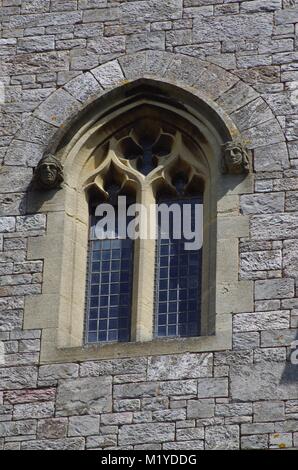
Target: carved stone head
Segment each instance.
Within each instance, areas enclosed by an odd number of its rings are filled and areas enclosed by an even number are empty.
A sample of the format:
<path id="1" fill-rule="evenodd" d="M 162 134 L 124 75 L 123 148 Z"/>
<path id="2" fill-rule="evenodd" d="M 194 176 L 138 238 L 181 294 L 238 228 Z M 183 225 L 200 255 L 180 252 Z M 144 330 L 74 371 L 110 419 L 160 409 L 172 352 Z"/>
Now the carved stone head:
<path id="1" fill-rule="evenodd" d="M 240 142 L 232 142 L 234 141 L 226 143 L 223 147 L 223 154 L 222 169 L 223 173 L 236 174 L 244 174 L 249 172 L 249 161 L 248 152 L 244 145 Z"/>
<path id="2" fill-rule="evenodd" d="M 34 174 L 33 181 L 36 186 L 41 189 L 48 189 L 59 188 L 63 180 L 63 168 L 60 161 L 54 156 L 50 154 L 48 154 L 41 159 L 36 168 Z"/>

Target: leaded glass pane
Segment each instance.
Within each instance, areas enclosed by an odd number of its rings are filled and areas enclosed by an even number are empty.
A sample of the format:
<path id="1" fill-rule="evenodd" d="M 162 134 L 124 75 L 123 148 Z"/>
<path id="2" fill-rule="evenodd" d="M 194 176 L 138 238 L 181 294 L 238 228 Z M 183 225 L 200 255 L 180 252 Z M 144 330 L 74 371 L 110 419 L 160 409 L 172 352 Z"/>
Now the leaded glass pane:
<path id="1" fill-rule="evenodd" d="M 87 343 L 108 342 L 116 341 L 121 342 L 130 340 L 131 320 L 132 282 L 133 270 L 133 241 L 129 239 L 123 239 L 117 238 L 117 233 L 114 239 L 104 240 L 98 240 L 95 236 L 95 227 L 99 217 L 91 216 L 91 229 L 89 245 L 88 293 L 87 298 L 87 312 L 86 335 Z"/>
<path id="2" fill-rule="evenodd" d="M 200 330 L 201 288 L 202 266 L 202 249 L 190 250 L 185 250 L 185 244 L 186 240 L 183 235 L 183 230 L 181 239 L 175 239 L 172 219 L 169 226 L 170 230 L 166 236 L 161 230 L 161 218 L 159 215 L 159 234 L 157 242 L 156 265 L 155 296 L 155 336 L 160 337 L 180 337 L 199 336 Z M 166 204 L 169 206 L 174 203 L 179 205 L 182 209 L 184 204 L 190 204 L 191 208 L 191 223 L 192 231 L 194 228 L 195 204 L 203 204 L 202 196 L 198 196 L 189 199 L 167 200 L 160 201 L 160 204 Z M 181 210 L 181 225 L 183 225 L 183 210 Z"/>

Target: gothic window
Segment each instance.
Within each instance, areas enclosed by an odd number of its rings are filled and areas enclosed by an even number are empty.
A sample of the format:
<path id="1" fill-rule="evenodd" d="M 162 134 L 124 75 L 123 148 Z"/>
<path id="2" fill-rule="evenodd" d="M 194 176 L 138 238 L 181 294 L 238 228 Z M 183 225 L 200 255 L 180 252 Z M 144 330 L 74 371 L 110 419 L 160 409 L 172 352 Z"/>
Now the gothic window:
<path id="1" fill-rule="evenodd" d="M 26 329 L 42 328 L 42 361 L 54 363 L 120 357 L 130 357 L 231 349 L 232 312 L 239 312 L 239 297 L 242 301 L 241 312 L 253 309 L 252 282 L 239 280 L 238 267 L 239 238 L 250 235 L 246 217 L 239 213 L 239 195 L 251 191 L 253 180 L 242 160 L 243 153 L 238 144 L 231 143 L 238 134 L 227 116 L 203 98 L 170 84 L 143 79 L 124 85 L 99 98 L 82 110 L 77 119 L 59 131 L 59 143 L 53 146 L 53 155 L 42 159 L 35 173 L 34 206 L 47 215 L 47 231 L 45 236 L 29 238 L 28 259 L 44 259 L 44 278 L 42 296 L 28 296 L 25 303 L 24 324 Z M 132 220 L 146 236 L 133 239 L 116 224 L 103 241 L 98 236 L 97 230 L 105 218 L 103 206 L 113 207 L 115 213 L 122 213 L 121 202 L 125 196 L 128 207 L 139 206 L 138 225 L 132 211 L 126 219 L 125 229 L 130 229 Z M 172 205 L 180 207 L 181 226 L 190 221 L 190 233 L 196 232 L 199 242 L 185 248 L 192 241 L 185 232 L 178 240 L 174 235 L 177 228 L 171 217 Z M 169 211 L 169 232 L 164 232 L 162 207 Z M 57 169 L 55 180 L 49 183 L 48 176 L 55 176 L 49 163 Z M 39 191 L 39 181 L 47 191 Z M 191 213 L 185 218 L 185 207 Z M 199 210 L 199 217 L 194 217 L 195 210 Z"/>
<path id="2" fill-rule="evenodd" d="M 123 129 L 104 142 L 96 152 L 92 173 L 87 179 L 85 187 L 89 199 L 90 221 L 89 250 L 87 276 L 85 336 L 86 344 L 112 342 L 126 342 L 155 337 L 184 337 L 199 336 L 201 332 L 202 277 L 203 261 L 202 253 L 204 174 L 202 163 L 192 154 L 187 136 L 173 126 L 144 117 L 131 126 Z M 97 233 L 98 222 L 103 221 L 111 207 L 114 211 L 114 229 L 103 236 Z M 126 212 L 125 233 L 120 233 L 118 224 L 121 217 L 119 205 L 120 196 L 125 196 Z M 130 222 L 138 233 L 135 240 L 131 239 L 127 230 Z M 143 208 L 137 208 L 133 219 L 130 210 L 137 201 Z"/>

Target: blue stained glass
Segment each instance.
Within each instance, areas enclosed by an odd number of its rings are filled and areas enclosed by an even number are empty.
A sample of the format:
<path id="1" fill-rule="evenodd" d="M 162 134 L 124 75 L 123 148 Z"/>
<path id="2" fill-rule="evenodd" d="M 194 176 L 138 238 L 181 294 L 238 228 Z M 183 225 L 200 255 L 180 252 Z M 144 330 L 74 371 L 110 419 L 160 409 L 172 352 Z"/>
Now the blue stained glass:
<path id="1" fill-rule="evenodd" d="M 112 272 L 110 278 L 111 278 L 111 282 L 117 282 L 117 284 L 120 280 L 120 273 L 118 272 Z"/>
<path id="2" fill-rule="evenodd" d="M 98 295 L 98 293 L 99 289 L 97 285 L 92 285 L 91 288 L 91 295 Z"/>
<path id="3" fill-rule="evenodd" d="M 119 338 L 119 332 L 116 330 L 108 330 L 107 337 L 107 341 L 117 341 Z"/>
<path id="4" fill-rule="evenodd" d="M 93 261 L 99 261 L 101 258 L 101 253 L 99 251 L 95 251 L 94 253 L 93 251 L 93 255 L 92 257 Z"/>
<path id="5" fill-rule="evenodd" d="M 170 302 L 172 300 L 176 300 L 177 298 L 177 291 L 173 290 L 170 290 L 169 293 L 169 298 Z"/>
<path id="6" fill-rule="evenodd" d="M 128 239 L 97 240 L 94 236 L 94 228 L 99 218 L 91 216 L 91 235 L 89 243 L 89 257 L 91 262 L 89 264 L 86 330 L 86 342 L 91 343 L 117 341 L 130 341 L 130 332 L 133 266 L 133 241 Z"/>
<path id="7" fill-rule="evenodd" d="M 202 259 L 202 248 L 199 250 L 185 250 L 185 242 L 190 241 L 183 238 L 175 239 L 170 226 L 170 232 L 167 236 L 159 234 L 159 238 L 157 242 L 155 296 L 156 301 L 155 305 L 155 334 L 159 337 L 196 336 L 200 334 L 201 285 Z M 167 201 L 160 201 L 161 204 L 179 204 L 181 208 L 185 203 L 191 205 L 192 223 L 193 226 L 194 205 L 203 203 L 202 195 L 186 199 L 175 199 Z"/>
<path id="8" fill-rule="evenodd" d="M 90 303 L 90 307 L 95 307 L 97 306 L 99 301 L 99 297 L 91 297 Z"/>
<path id="9" fill-rule="evenodd" d="M 120 286 L 119 284 L 114 283 L 110 285 L 110 290 L 111 294 L 117 294 L 119 292 Z"/>
<path id="10" fill-rule="evenodd" d="M 95 332 L 89 332 L 88 335 L 88 342 L 93 343 L 91 342 L 96 342 L 97 340 L 97 333 Z"/>
<path id="11" fill-rule="evenodd" d="M 160 291 L 159 296 L 159 300 L 162 301 L 166 301 L 168 297 L 168 292 L 166 291 Z"/>
<path id="12" fill-rule="evenodd" d="M 92 264 L 92 272 L 99 272 L 100 270 L 100 263 L 95 263 L 97 262 L 93 263 Z"/>

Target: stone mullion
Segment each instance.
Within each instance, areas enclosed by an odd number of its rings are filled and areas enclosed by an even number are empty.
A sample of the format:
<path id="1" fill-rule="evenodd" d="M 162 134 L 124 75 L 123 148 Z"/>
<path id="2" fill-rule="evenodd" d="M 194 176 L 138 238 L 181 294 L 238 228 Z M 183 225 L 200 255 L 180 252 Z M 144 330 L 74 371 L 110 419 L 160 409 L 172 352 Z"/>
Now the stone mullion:
<path id="1" fill-rule="evenodd" d="M 149 341 L 153 339 L 154 292 L 155 272 L 155 240 L 148 237 L 145 239 L 137 239 L 135 242 L 135 263 L 134 284 L 133 297 L 132 320 L 132 340 L 137 342 L 144 341 Z M 147 220 L 149 219 L 149 206 L 155 204 L 155 198 L 150 184 L 145 184 L 139 194 L 138 201 L 146 208 Z M 147 222 L 144 220 L 144 213 L 142 213 L 140 223 L 141 230 Z M 151 217 L 152 224 L 155 224 L 155 218 Z M 147 224 L 147 234 L 148 232 L 149 224 Z"/>

